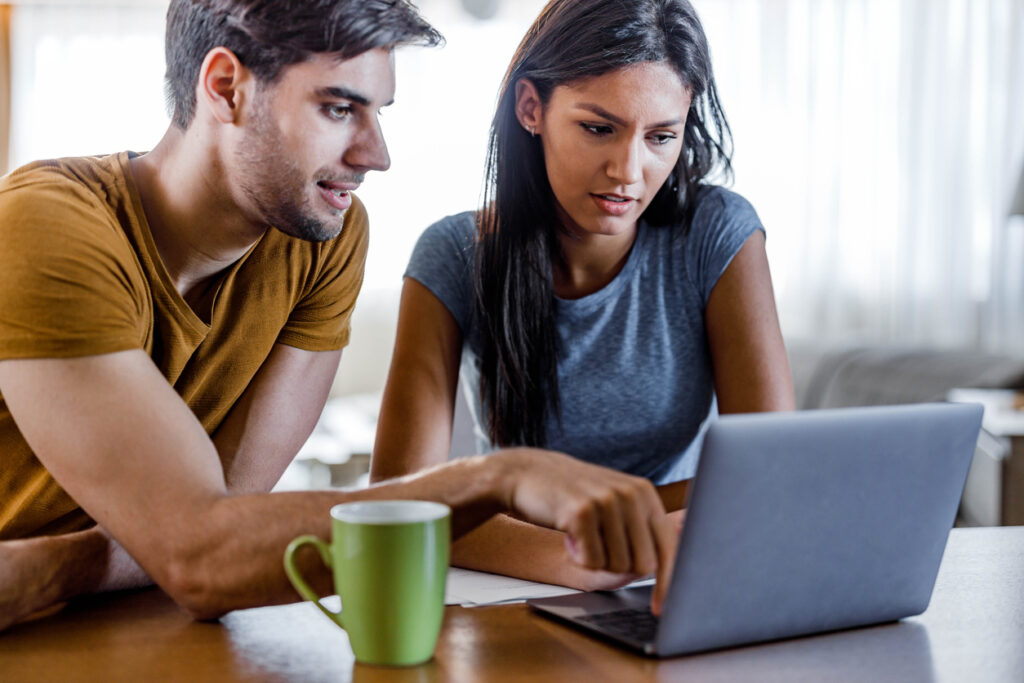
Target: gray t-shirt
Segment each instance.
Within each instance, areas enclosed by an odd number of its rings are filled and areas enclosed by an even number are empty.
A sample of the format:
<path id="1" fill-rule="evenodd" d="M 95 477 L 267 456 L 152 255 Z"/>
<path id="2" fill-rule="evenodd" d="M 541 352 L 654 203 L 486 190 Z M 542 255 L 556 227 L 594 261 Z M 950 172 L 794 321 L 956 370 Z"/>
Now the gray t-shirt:
<path id="1" fill-rule="evenodd" d="M 699 195 L 693 222 L 687 236 L 675 227 L 657 228 L 640 223 L 634 244 L 621 272 L 603 289 L 577 300 L 557 300 L 557 326 L 563 351 L 558 366 L 562 408 L 561 428 L 553 416 L 549 422 L 547 447 L 591 462 L 648 478 L 658 485 L 694 476 L 704 424 L 714 412 L 712 371 L 703 313 L 714 285 L 749 236 L 763 227 L 751 205 L 739 195 L 719 187 L 708 187 Z M 467 212 L 444 218 L 428 228 L 419 239 L 405 273 L 428 288 L 451 311 L 464 337 L 460 377 L 474 421 L 478 452 L 494 451 L 481 420 L 478 361 L 479 335 L 475 333 L 471 279 L 475 233 L 474 213 Z"/>

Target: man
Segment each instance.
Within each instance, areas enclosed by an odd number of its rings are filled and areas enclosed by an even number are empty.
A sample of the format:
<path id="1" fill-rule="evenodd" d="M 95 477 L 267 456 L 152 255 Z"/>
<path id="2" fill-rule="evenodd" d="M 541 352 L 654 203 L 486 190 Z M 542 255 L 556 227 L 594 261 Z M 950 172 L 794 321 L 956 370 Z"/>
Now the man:
<path id="1" fill-rule="evenodd" d="M 554 454 L 528 450 L 468 459 L 358 492 L 266 493 L 309 434 L 323 406 L 349 332 L 349 319 L 361 281 L 367 238 L 366 213 L 352 194 L 367 172 L 390 166 L 377 115 L 394 97 L 393 47 L 410 43 L 437 44 L 441 37 L 403 0 L 317 0 L 299 4 L 250 0 L 171 0 L 167 25 L 168 90 L 174 119 L 163 139 L 150 153 L 42 162 L 17 170 L 0 182 L 0 540 L 0 566 L 0 628 L 77 594 L 156 583 L 195 617 L 212 618 L 231 609 L 296 600 L 280 562 L 285 545 L 301 533 L 329 534 L 329 508 L 355 499 L 422 498 L 451 504 L 456 536 L 503 509 L 569 533 L 574 559 L 589 567 L 642 574 L 669 567 L 675 535 L 651 484 Z M 317 583 L 327 593 L 331 577 L 321 566 Z"/>

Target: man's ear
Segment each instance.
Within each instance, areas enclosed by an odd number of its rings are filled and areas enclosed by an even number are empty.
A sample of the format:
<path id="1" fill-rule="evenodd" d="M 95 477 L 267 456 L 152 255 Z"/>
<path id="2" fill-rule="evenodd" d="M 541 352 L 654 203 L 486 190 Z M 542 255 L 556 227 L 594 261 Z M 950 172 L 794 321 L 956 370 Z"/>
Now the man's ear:
<path id="1" fill-rule="evenodd" d="M 543 115 L 543 106 L 535 85 L 528 78 L 520 78 L 515 85 L 515 94 L 516 98 L 515 111 L 518 122 L 532 135 L 540 134 Z"/>
<path id="2" fill-rule="evenodd" d="M 211 50 L 206 56 L 201 66 L 197 86 L 197 102 L 205 103 L 215 118 L 222 123 L 233 123 L 238 121 L 241 106 L 250 76 L 248 72 L 231 50 L 223 47 L 218 47 Z"/>

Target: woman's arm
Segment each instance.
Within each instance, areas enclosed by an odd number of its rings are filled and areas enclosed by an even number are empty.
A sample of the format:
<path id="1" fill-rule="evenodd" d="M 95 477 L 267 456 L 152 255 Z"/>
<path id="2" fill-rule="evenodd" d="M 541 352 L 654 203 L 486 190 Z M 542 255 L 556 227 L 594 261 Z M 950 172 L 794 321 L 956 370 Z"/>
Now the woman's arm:
<path id="1" fill-rule="evenodd" d="M 402 292 L 395 346 L 383 396 L 370 470 L 371 481 L 375 482 L 415 472 L 444 462 L 448 459 L 462 345 L 462 334 L 454 317 L 441 301 L 423 285 L 414 279 L 406 277 Z"/>
<path id="2" fill-rule="evenodd" d="M 794 410 L 795 400 L 791 375 L 776 310 L 763 233 L 757 230 L 745 242 L 712 290 L 705 312 L 706 327 L 712 361 L 719 412 L 723 414 L 768 411 Z"/>
<path id="3" fill-rule="evenodd" d="M 712 290 L 705 312 L 705 322 L 712 361 L 718 410 L 720 414 L 791 410 L 795 409 L 795 399 L 788 361 L 779 325 L 765 248 L 764 233 L 757 231 L 746 240 Z M 681 510 L 685 502 L 688 480 L 657 487 L 667 511 Z"/>

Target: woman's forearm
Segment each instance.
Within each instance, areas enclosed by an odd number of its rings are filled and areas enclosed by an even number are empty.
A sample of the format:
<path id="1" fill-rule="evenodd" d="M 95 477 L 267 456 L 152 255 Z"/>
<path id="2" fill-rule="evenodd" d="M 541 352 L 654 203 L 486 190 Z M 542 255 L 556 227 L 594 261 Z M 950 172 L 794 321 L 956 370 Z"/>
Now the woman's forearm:
<path id="1" fill-rule="evenodd" d="M 534 581 L 561 585 L 580 590 L 606 590 L 619 587 L 637 579 L 637 575 L 587 569 L 572 561 L 565 546 L 566 534 L 515 519 L 507 515 L 498 515 L 454 543 L 452 547 L 452 565 Z"/>

